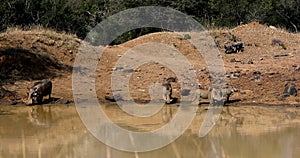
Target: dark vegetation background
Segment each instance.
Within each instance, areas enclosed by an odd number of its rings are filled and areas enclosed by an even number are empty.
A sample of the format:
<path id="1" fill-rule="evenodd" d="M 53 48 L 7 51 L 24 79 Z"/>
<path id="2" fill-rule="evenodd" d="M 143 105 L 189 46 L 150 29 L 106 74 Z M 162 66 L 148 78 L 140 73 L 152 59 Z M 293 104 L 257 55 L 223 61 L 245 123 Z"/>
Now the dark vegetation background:
<path id="1" fill-rule="evenodd" d="M 32 26 L 39 26 L 69 33 L 76 34 L 79 38 L 84 39 L 90 29 L 107 17 L 113 14 L 124 10 L 130 8 L 141 6 L 159 6 L 170 7 L 185 13 L 191 16 L 200 22 L 205 26 L 209 28 L 224 27 L 234 27 L 243 23 L 248 23 L 252 21 L 258 21 L 264 24 L 271 25 L 284 28 L 292 32 L 297 32 L 300 25 L 300 0 L 213 0 L 0 0 L 0 31 L 4 31 L 9 27 L 13 27 L 17 26 L 26 29 Z M 145 28 L 130 31 L 125 34 L 114 41 L 114 44 L 118 44 L 141 35 L 161 30 L 154 28 Z"/>

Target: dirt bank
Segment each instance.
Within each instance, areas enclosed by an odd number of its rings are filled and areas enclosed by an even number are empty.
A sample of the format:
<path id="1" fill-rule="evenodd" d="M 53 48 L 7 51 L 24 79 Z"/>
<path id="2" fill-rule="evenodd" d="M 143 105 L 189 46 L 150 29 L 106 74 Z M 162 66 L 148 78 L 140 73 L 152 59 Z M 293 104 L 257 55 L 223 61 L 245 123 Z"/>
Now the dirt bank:
<path id="1" fill-rule="evenodd" d="M 278 105 L 299 105 L 300 97 L 296 96 L 289 97 L 284 100 L 277 99 L 283 92 L 286 83 L 293 81 L 298 89 L 300 86 L 299 77 L 300 67 L 300 63 L 299 59 L 300 53 L 300 35 L 289 33 L 281 29 L 274 29 L 256 22 L 248 24 L 244 25 L 229 30 L 221 29 L 209 31 L 212 37 L 218 45 L 227 75 L 227 82 L 243 92 L 234 94 L 231 99 L 244 103 L 258 103 Z M 56 98 L 65 98 L 72 101 L 72 80 L 71 76 L 74 61 L 79 48 L 82 41 L 72 35 L 60 34 L 50 30 L 34 29 L 25 31 L 17 29 L 12 29 L 0 34 L 0 104 L 22 104 L 22 100 L 26 97 L 27 88 L 31 86 L 34 81 L 43 78 L 50 78 L 53 82 L 53 96 Z M 155 42 L 165 44 L 180 51 L 189 60 L 198 76 L 199 83 L 205 88 L 210 87 L 210 76 L 205 62 L 194 46 L 189 43 L 188 38 L 182 37 L 175 33 L 167 32 L 160 32 L 146 35 L 119 45 L 111 46 L 106 46 L 98 64 L 96 76 L 96 90 L 98 97 L 101 102 L 107 102 L 104 98 L 106 95 L 111 96 L 111 75 L 118 60 L 129 50 L 139 45 L 151 42 Z M 131 91 L 132 98 L 138 101 L 144 102 L 150 99 L 148 92 L 149 87 L 156 82 L 161 82 L 166 78 L 176 76 L 169 68 L 155 62 L 144 64 L 132 72 L 129 86 Z M 245 47 L 243 53 L 225 54 L 224 45 L 230 45 L 235 41 L 242 41 Z M 172 83 L 174 88 L 174 97 L 179 97 L 180 87 L 178 83 Z M 274 43 L 274 40 L 280 41 L 281 43 Z"/>

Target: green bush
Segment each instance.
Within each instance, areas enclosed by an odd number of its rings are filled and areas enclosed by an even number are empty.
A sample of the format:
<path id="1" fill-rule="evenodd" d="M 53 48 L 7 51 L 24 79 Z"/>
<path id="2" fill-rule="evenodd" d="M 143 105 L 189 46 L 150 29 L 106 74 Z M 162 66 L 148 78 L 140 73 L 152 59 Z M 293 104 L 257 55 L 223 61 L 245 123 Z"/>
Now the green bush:
<path id="1" fill-rule="evenodd" d="M 25 28 L 34 25 L 39 25 L 43 27 L 51 28 L 60 31 L 76 34 L 79 38 L 84 39 L 89 31 L 98 23 L 107 17 L 123 10 L 140 6 L 161 6 L 170 7 L 185 13 L 191 16 L 206 26 L 223 27 L 232 27 L 253 21 L 259 21 L 266 24 L 283 27 L 291 31 L 297 32 L 300 25 L 300 2 L 297 0 L 287 0 L 283 1 L 275 0 L 203 0 L 121 0 L 40 0 L 1 0 L 0 5 L 0 31 L 4 31 L 8 27 L 19 26 Z M 148 33 L 158 31 L 158 29 L 150 28 L 146 28 L 129 31 L 118 38 L 113 43 L 117 44 Z"/>

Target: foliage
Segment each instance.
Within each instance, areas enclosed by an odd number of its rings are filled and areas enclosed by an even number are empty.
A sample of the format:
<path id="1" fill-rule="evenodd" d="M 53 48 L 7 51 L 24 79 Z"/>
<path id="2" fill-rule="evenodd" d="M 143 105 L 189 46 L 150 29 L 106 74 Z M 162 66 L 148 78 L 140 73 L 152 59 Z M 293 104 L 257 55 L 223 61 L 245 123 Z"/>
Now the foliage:
<path id="1" fill-rule="evenodd" d="M 255 20 L 267 24 L 277 26 L 284 27 L 292 31 L 297 32 L 300 25 L 300 0 L 211 0 L 37 0 L 1 0 L 0 5 L 0 31 L 4 31 L 8 27 L 19 26 L 25 28 L 35 25 L 51 28 L 61 31 L 72 33 L 83 39 L 91 29 L 104 19 L 114 14 L 127 9 L 142 6 L 161 6 L 170 7 L 185 13 L 191 16 L 203 24 L 208 24 L 219 27 L 233 27 L 243 23 L 247 23 Z M 150 32 L 160 31 L 160 29 L 154 28 L 143 28 L 130 31 L 116 39 L 113 43 L 120 43 L 125 41 Z"/>

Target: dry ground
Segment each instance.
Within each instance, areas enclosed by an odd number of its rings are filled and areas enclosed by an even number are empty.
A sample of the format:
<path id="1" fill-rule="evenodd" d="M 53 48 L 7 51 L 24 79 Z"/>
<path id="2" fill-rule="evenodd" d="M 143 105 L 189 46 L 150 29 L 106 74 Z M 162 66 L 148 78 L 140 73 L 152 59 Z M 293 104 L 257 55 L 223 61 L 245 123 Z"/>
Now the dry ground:
<path id="1" fill-rule="evenodd" d="M 278 98 L 283 92 L 286 82 L 295 82 L 298 89 L 300 85 L 300 63 L 299 59 L 300 53 L 300 35 L 287 32 L 281 29 L 274 29 L 256 22 L 252 22 L 229 30 L 222 29 L 216 30 L 208 30 L 212 37 L 219 46 L 219 50 L 224 63 L 225 70 L 228 75 L 233 74 L 240 75 L 236 78 L 227 77 L 227 82 L 243 92 L 234 94 L 231 98 L 242 103 L 257 103 L 277 105 L 299 105 L 300 97 L 289 97 L 285 100 L 279 100 Z M 57 98 L 65 98 L 72 101 L 72 73 L 73 63 L 79 48 L 83 42 L 72 35 L 64 34 L 60 34 L 50 30 L 40 29 L 23 30 L 17 29 L 10 29 L 5 32 L 0 34 L 0 85 L 0 104 L 21 104 L 26 95 L 27 88 L 37 79 L 47 78 L 51 78 L 53 82 L 53 96 Z M 96 76 L 96 89 L 99 100 L 103 102 L 107 102 L 103 97 L 107 95 L 112 96 L 111 83 L 111 75 L 117 62 L 126 52 L 135 47 L 145 43 L 154 42 L 165 44 L 180 51 L 189 61 L 193 66 L 198 78 L 199 83 L 205 88 L 210 87 L 210 75 L 201 54 L 189 42 L 186 38 L 175 33 L 167 32 L 161 32 L 145 35 L 127 42 L 120 45 L 106 46 L 98 64 Z M 156 62 L 144 64 L 132 72 L 129 86 L 131 91 L 132 98 L 137 101 L 144 102 L 149 100 L 148 88 L 156 82 L 160 82 L 169 77 L 175 77 L 175 75 L 170 69 L 163 65 Z M 229 45 L 235 40 L 244 42 L 245 47 L 244 52 L 233 54 L 224 54 L 224 44 Z M 174 82 L 174 96 L 179 98 L 180 85 Z M 274 39 L 282 41 L 285 46 L 275 45 L 271 45 Z M 287 55 L 280 57 L 274 57 L 281 54 Z"/>

